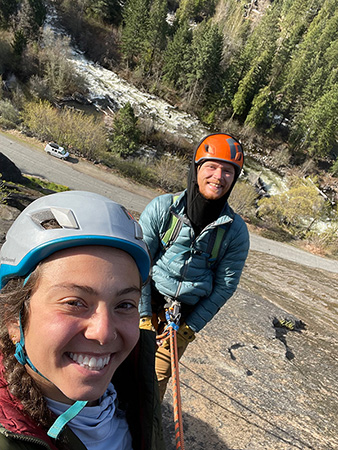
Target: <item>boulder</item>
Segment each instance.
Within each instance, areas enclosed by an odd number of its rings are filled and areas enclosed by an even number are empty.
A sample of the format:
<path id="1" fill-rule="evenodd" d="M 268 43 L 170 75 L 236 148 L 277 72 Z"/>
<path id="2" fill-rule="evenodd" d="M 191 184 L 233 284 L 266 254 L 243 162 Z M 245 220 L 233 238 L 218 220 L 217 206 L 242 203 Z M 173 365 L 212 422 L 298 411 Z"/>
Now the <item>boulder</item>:
<path id="1" fill-rule="evenodd" d="M 0 173 L 2 177 L 2 181 L 3 180 L 16 183 L 22 183 L 24 182 L 24 178 L 21 173 L 20 169 L 8 158 L 3 154 L 0 151 Z"/>

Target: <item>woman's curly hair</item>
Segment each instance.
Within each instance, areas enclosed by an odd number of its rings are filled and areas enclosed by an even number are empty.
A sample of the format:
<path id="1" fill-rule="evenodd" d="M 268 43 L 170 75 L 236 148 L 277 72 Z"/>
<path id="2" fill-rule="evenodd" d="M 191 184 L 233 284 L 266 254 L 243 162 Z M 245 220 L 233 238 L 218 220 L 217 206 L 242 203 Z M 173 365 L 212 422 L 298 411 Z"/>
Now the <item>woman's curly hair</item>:
<path id="1" fill-rule="evenodd" d="M 24 408 L 24 412 L 34 420 L 38 424 L 44 428 L 49 428 L 53 422 L 53 416 L 47 405 L 43 395 L 38 386 L 26 370 L 25 366 L 19 363 L 14 355 L 15 353 L 15 346 L 8 332 L 8 324 L 18 322 L 21 311 L 21 320 L 23 331 L 28 321 L 29 313 L 29 301 L 32 294 L 38 284 L 42 266 L 38 266 L 32 273 L 26 284 L 23 278 L 19 278 L 11 279 L 0 292 L 0 349 L 3 358 L 4 376 L 8 384 L 8 389 L 11 394 L 20 401 Z"/>

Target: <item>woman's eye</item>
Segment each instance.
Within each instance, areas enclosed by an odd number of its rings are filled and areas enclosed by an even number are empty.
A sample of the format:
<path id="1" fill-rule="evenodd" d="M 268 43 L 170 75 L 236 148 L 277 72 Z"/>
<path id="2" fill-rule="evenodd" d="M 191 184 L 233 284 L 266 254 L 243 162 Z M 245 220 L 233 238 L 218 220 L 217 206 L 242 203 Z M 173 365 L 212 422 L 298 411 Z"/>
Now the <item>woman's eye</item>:
<path id="1" fill-rule="evenodd" d="M 66 304 L 72 306 L 76 307 L 80 307 L 84 306 L 82 301 L 77 299 L 69 299 L 65 301 Z"/>
<path id="2" fill-rule="evenodd" d="M 137 306 L 134 302 L 125 301 L 125 302 L 120 303 L 118 306 L 119 309 L 127 310 L 131 310 L 138 307 Z"/>

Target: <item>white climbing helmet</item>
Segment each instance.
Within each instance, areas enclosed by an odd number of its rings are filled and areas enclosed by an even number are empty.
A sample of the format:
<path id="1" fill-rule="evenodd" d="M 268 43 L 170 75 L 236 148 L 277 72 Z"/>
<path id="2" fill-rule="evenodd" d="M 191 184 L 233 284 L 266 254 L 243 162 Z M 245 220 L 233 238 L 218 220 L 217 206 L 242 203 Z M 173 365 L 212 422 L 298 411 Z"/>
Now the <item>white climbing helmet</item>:
<path id="1" fill-rule="evenodd" d="M 130 213 L 121 205 L 103 196 L 91 192 L 75 191 L 68 191 L 41 197 L 30 204 L 17 218 L 7 233 L 6 240 L 0 251 L 0 290 L 12 277 L 25 276 L 32 272 L 38 263 L 58 250 L 77 246 L 90 245 L 103 245 L 122 249 L 133 257 L 139 269 L 143 282 L 147 280 L 150 268 L 150 258 L 147 246 L 143 240 L 142 229 Z"/>

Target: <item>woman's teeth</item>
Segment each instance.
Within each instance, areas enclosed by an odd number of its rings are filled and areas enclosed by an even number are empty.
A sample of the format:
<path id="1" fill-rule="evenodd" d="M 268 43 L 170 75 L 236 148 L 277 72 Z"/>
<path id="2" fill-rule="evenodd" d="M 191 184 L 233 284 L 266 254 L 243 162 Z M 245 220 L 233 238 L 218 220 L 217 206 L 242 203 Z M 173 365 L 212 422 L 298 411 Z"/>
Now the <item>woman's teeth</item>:
<path id="1" fill-rule="evenodd" d="M 70 358 L 75 362 L 81 366 L 86 367 L 87 369 L 95 371 L 96 370 L 100 370 L 108 364 L 110 360 L 110 356 L 95 358 L 97 357 L 88 356 L 80 354 L 73 353 L 69 353 Z"/>

